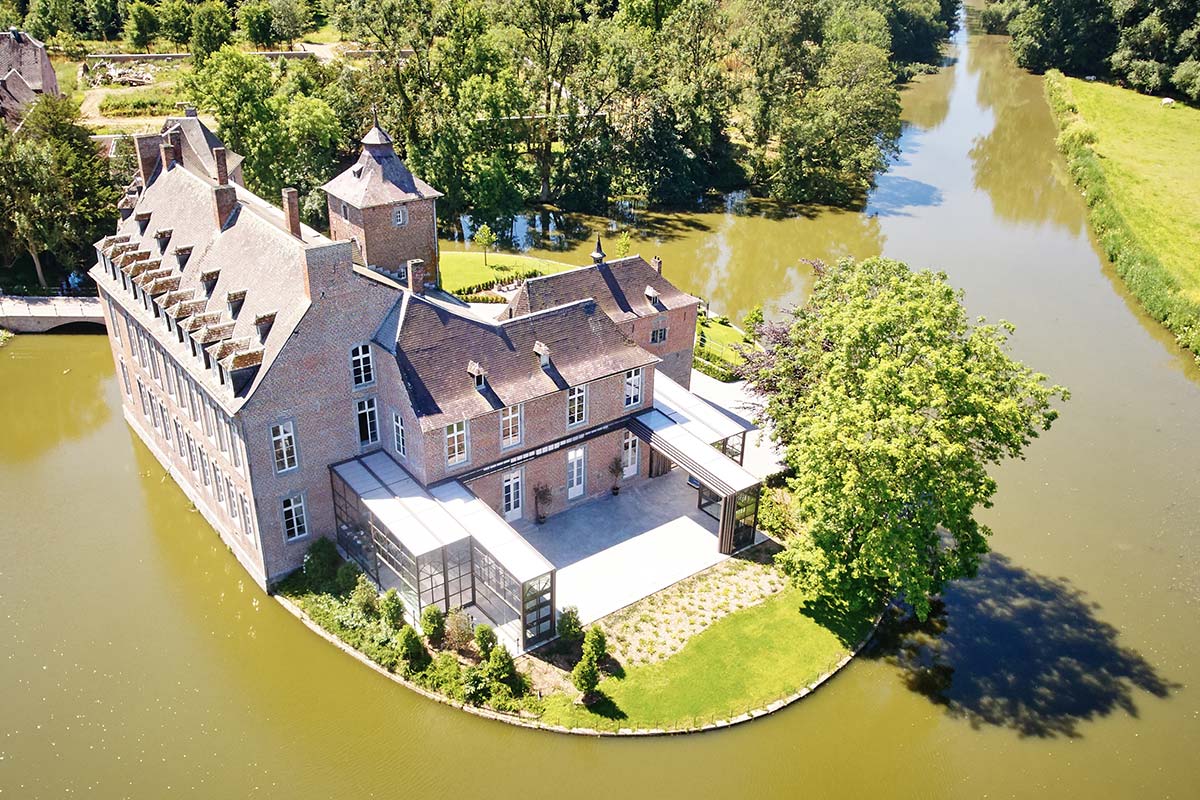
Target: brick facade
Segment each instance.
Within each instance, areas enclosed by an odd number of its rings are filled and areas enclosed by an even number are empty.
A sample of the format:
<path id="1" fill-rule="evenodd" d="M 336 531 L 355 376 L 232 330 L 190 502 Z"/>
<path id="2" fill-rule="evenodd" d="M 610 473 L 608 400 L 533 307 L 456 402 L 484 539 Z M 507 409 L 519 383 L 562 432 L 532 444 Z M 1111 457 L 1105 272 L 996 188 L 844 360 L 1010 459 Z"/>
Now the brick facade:
<path id="1" fill-rule="evenodd" d="M 438 252 L 436 217 L 436 201 L 431 199 L 360 209 L 330 194 L 328 199 L 330 227 L 330 237 L 336 240 L 353 240 L 358 242 L 364 263 L 390 270 L 398 269 L 411 259 L 422 259 L 426 265 L 426 281 L 436 285 L 441 284 L 437 274 Z M 393 223 L 395 209 L 401 206 L 407 209 L 407 224 L 398 226 Z"/>
<path id="2" fill-rule="evenodd" d="M 654 317 L 642 317 L 618 323 L 618 327 L 633 341 L 644 349 L 662 359 L 655 369 L 665 374 L 685 388 L 690 387 L 698 309 L 698 303 L 665 311 Z M 652 342 L 653 331 L 666 327 L 667 337 L 663 343 Z"/>

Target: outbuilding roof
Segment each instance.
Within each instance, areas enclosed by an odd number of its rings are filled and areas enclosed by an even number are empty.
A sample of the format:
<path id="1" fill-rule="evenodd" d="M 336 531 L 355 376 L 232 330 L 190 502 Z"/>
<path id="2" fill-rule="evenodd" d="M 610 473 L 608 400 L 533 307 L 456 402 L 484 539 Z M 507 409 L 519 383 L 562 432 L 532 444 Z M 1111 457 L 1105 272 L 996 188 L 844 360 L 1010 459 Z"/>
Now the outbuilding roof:
<path id="1" fill-rule="evenodd" d="M 422 428 L 429 430 L 628 370 L 656 363 L 659 359 L 629 340 L 592 300 L 581 300 L 510 320 L 486 321 L 453 308 L 449 305 L 407 293 L 379 331 L 380 344 L 394 353 Z M 473 360 L 486 375 L 483 387 L 477 387 L 475 377 L 467 368 Z M 549 364 L 543 368 L 536 345 L 540 342 L 549 350 Z M 391 330 L 396 332 L 394 341 L 387 340 Z"/>
<path id="2" fill-rule="evenodd" d="M 514 317 L 547 309 L 581 298 L 592 297 L 611 319 L 620 322 L 698 303 L 698 299 L 677 288 L 639 255 L 528 279 L 518 290 L 503 315 L 507 317 Z"/>

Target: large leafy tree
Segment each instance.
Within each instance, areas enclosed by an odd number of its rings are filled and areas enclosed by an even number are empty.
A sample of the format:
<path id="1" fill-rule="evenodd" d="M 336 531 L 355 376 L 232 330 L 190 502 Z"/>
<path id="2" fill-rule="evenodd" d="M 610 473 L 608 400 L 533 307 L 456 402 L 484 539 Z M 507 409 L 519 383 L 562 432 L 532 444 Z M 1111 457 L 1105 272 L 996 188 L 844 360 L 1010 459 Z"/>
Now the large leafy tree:
<path id="1" fill-rule="evenodd" d="M 139 0 L 130 5 L 127 12 L 124 29 L 124 36 L 128 43 L 137 51 L 145 51 L 153 41 L 158 32 L 160 23 L 155 7 Z"/>
<path id="2" fill-rule="evenodd" d="M 863 603 L 876 601 L 882 593 L 902 593 L 921 619 L 930 611 L 930 598 L 952 579 L 973 576 L 988 545 L 989 529 L 975 518 L 976 510 L 990 506 L 997 484 L 988 469 L 1006 458 L 1021 457 L 1031 440 L 1055 421 L 1054 397 L 1066 399 L 1066 391 L 1012 358 L 1006 346 L 1012 326 L 969 322 L 958 294 L 940 273 L 912 272 L 901 262 L 874 258 L 820 269 L 809 303 L 795 311 L 789 324 L 760 326 L 768 351 L 748 354 L 746 371 L 752 387 L 766 396 L 766 410 L 794 475 L 790 481 L 800 533 L 790 536 L 779 563 L 799 584 L 819 594 Z"/>
<path id="3" fill-rule="evenodd" d="M 78 106 L 66 98 L 43 96 L 31 107 L 18 134 L 0 133 L 0 237 L 10 243 L 10 249 L 24 251 L 32 258 L 41 286 L 47 286 L 43 257 L 48 254 L 70 268 L 81 262 L 81 254 L 111 226 L 119 193 L 106 165 L 89 138 L 91 132 L 80 124 Z"/>
<path id="4" fill-rule="evenodd" d="M 260 0 L 256 2 L 243 2 L 239 7 L 237 13 L 238 25 L 249 41 L 260 48 L 272 48 L 278 40 L 272 24 L 272 6 L 265 0 Z"/>
<path id="5" fill-rule="evenodd" d="M 1111 0 L 1023 0 L 1024 7 L 1009 24 L 1013 51 L 1020 65 L 1036 71 L 1057 67 L 1074 75 L 1100 71 L 1115 45 L 1116 33 Z"/>
<path id="6" fill-rule="evenodd" d="M 197 66 L 202 66 L 209 56 L 230 42 L 232 31 L 232 18 L 228 6 L 218 0 L 207 0 L 195 7 L 192 18 L 190 48 Z"/>

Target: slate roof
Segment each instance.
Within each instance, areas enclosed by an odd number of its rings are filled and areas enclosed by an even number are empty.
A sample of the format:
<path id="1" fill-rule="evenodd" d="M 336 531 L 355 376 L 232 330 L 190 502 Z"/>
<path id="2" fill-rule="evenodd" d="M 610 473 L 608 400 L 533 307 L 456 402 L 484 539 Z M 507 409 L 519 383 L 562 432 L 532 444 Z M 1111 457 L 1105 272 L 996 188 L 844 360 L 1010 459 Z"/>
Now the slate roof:
<path id="1" fill-rule="evenodd" d="M 582 300 L 510 320 L 490 321 L 472 317 L 446 304 L 406 293 L 376 334 L 376 341 L 394 354 L 422 429 L 427 431 L 634 368 L 657 363 L 659 359 L 628 340 L 592 300 Z M 477 362 L 488 375 L 484 390 L 477 389 L 467 364 Z M 543 369 L 533 346 L 540 341 L 550 348 L 550 366 Z"/>
<path id="2" fill-rule="evenodd" d="M 698 303 L 698 299 L 678 289 L 641 257 L 636 255 L 595 265 L 529 279 L 518 290 L 502 316 L 512 318 L 550 308 L 583 298 L 593 298 L 609 317 L 620 322 Z M 647 286 L 657 292 L 657 302 L 652 302 L 647 297 Z"/>
<path id="3" fill-rule="evenodd" d="M 231 399 L 213 375 L 192 359 L 183 360 L 192 376 L 211 388 L 211 395 L 231 413 L 240 408 L 254 391 L 312 303 L 306 293 L 306 248 L 332 245 L 331 240 L 303 225 L 301 240 L 287 233 L 283 211 L 235 184 L 237 203 L 222 229 L 218 227 L 214 210 L 214 188 L 205 177 L 177 164 L 166 171 L 159 166 L 137 200 L 133 213 L 118 224 L 117 232 L 96 244 L 128 275 L 154 274 L 143 282 L 168 313 L 197 338 L 229 371 L 249 369 L 234 376 L 235 396 Z M 261 343 L 255 322 L 273 319 L 266 341 Z M 232 318 L 228 307 L 230 295 L 242 301 L 236 319 Z M 160 325 L 145 325 L 155 336 L 170 337 Z M 98 282 L 105 280 L 103 265 L 92 271 Z M 206 291 L 203 278 L 214 278 L 211 294 Z M 188 254 L 181 268 L 177 253 Z M 155 238 L 169 230 L 169 239 Z"/>
<path id="4" fill-rule="evenodd" d="M 329 194 L 359 209 L 368 208 L 416 200 L 442 197 L 441 193 L 413 175 L 395 152 L 391 137 L 376 124 L 362 139 L 363 148 L 355 165 L 335 177 L 322 187 Z"/>
<path id="5" fill-rule="evenodd" d="M 24 117 L 26 108 L 37 96 L 20 73 L 13 70 L 0 78 L 0 120 L 10 128 L 14 129 L 19 126 Z"/>
<path id="6" fill-rule="evenodd" d="M 7 76 L 10 71 L 16 71 L 23 77 L 28 87 L 35 92 L 59 95 L 57 78 L 42 42 L 23 32 L 11 30 L 0 31 L 0 76 Z"/>
<path id="7" fill-rule="evenodd" d="M 213 154 L 214 148 L 223 147 L 223 142 L 195 116 L 188 115 L 181 117 L 167 117 L 160 131 L 164 134 L 176 127 L 182 132 L 182 154 L 177 154 L 177 158 L 190 169 L 198 169 L 215 182 L 217 178 L 216 158 Z M 232 176 L 244 160 L 243 156 L 227 149 L 226 154 L 227 173 Z"/>

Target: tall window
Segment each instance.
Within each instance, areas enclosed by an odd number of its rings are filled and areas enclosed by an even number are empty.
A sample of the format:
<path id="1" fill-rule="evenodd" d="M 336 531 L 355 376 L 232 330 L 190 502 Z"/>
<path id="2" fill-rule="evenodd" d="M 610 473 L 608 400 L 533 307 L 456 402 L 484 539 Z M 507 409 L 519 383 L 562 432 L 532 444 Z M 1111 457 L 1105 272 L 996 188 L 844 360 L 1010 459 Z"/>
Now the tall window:
<path id="1" fill-rule="evenodd" d="M 501 447 L 511 447 L 522 443 L 522 431 L 521 427 L 522 413 L 523 407 L 519 404 L 505 408 L 500 411 Z"/>
<path id="2" fill-rule="evenodd" d="M 369 344 L 362 344 L 352 348 L 351 355 L 352 377 L 354 388 L 361 388 L 374 383 L 372 358 Z"/>
<path id="3" fill-rule="evenodd" d="M 397 413 L 393 412 L 392 416 L 394 436 L 394 446 L 397 454 L 402 457 L 406 457 L 406 440 L 402 417 Z"/>
<path id="4" fill-rule="evenodd" d="M 626 408 L 639 405 L 642 399 L 643 379 L 643 375 L 641 367 L 625 372 L 624 405 Z"/>
<path id="5" fill-rule="evenodd" d="M 374 444 L 379 441 L 379 414 L 375 406 L 375 397 L 365 397 L 353 404 L 358 413 L 358 444 L 363 445 Z"/>
<path id="6" fill-rule="evenodd" d="M 288 421 L 271 426 L 271 439 L 275 462 L 275 467 L 277 474 L 297 468 L 298 462 L 293 423 Z"/>
<path id="7" fill-rule="evenodd" d="M 625 431 L 622 447 L 622 464 L 624 477 L 629 477 L 637 475 L 639 470 L 639 439 L 629 431 Z"/>
<path id="8" fill-rule="evenodd" d="M 659 344 L 665 342 L 667 338 L 667 327 L 659 327 L 652 330 L 650 340 L 651 344 Z"/>
<path id="9" fill-rule="evenodd" d="M 522 513 L 523 499 L 521 470 L 518 469 L 504 476 L 502 483 L 502 513 L 506 520 L 520 519 Z"/>
<path id="10" fill-rule="evenodd" d="M 568 499 L 573 499 L 581 496 L 584 492 L 585 476 L 585 447 L 579 447 L 568 450 L 567 457 L 567 478 L 566 482 Z"/>
<path id="11" fill-rule="evenodd" d="M 446 458 L 448 466 L 464 463 L 468 460 L 468 424 L 466 420 L 446 426 Z"/>
<path id="12" fill-rule="evenodd" d="M 127 369 L 123 359 L 120 363 L 121 374 L 125 392 L 128 396 L 132 397 L 131 386 Z"/>
<path id="13" fill-rule="evenodd" d="M 405 226 L 408 221 L 408 210 L 406 205 L 400 205 L 394 208 L 392 217 L 393 225 L 397 227 Z"/>
<path id="14" fill-rule="evenodd" d="M 568 390 L 567 403 L 567 425 L 570 426 L 581 424 L 586 420 L 586 414 L 587 386 L 580 386 L 572 387 Z"/>
<path id="15" fill-rule="evenodd" d="M 295 495 L 284 499 L 282 503 L 285 541 L 293 541 L 299 539 L 307 535 L 307 525 L 303 495 Z"/>

